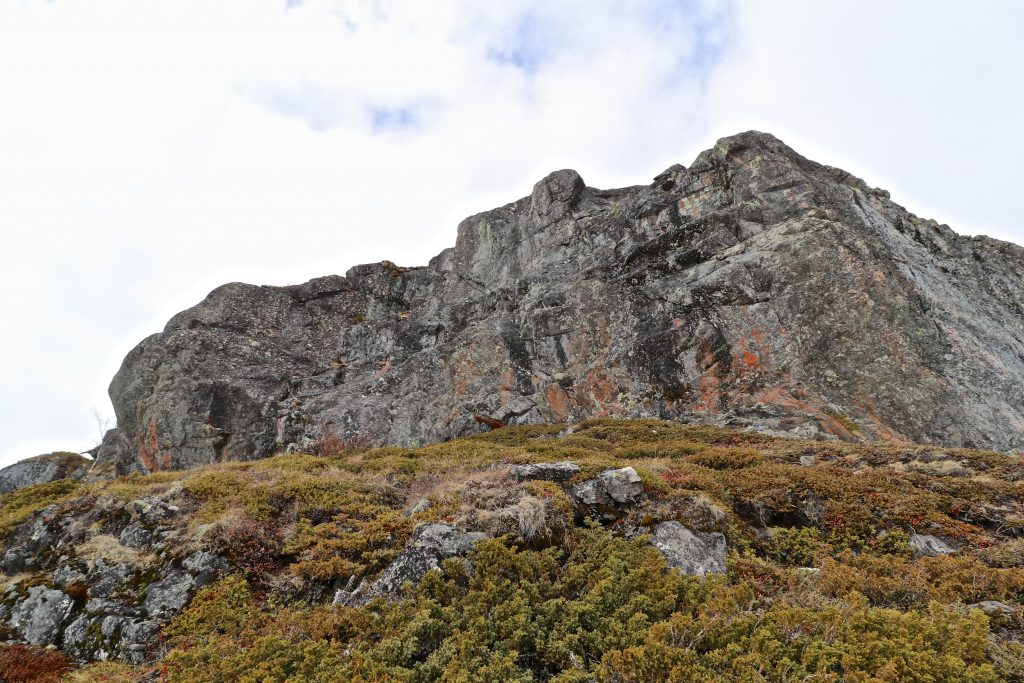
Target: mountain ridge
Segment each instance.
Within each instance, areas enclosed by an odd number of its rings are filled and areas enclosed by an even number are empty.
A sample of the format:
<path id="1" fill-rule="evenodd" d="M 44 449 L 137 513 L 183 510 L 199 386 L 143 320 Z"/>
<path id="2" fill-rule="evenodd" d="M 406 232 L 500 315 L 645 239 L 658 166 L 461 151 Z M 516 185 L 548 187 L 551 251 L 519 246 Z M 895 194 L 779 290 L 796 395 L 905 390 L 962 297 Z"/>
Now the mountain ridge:
<path id="1" fill-rule="evenodd" d="M 946 226 L 918 218 L 850 173 L 806 159 L 771 135 L 752 131 L 721 139 L 688 167 L 673 165 L 649 184 L 611 190 L 590 189 L 574 170 L 556 171 L 535 184 L 532 195 L 464 219 L 455 243 L 421 267 L 401 268 L 385 261 L 288 287 L 225 284 L 130 351 L 110 387 L 119 426 L 108 433 L 97 453 L 96 474 L 187 468 L 207 463 L 261 457 L 290 448 L 304 449 L 325 436 L 377 444 L 414 445 L 478 432 L 477 414 L 502 423 L 574 422 L 592 417 L 665 418 L 750 427 L 767 433 L 812 438 L 913 441 L 1011 450 L 1024 441 L 1024 248 L 985 237 L 960 237 Z"/>

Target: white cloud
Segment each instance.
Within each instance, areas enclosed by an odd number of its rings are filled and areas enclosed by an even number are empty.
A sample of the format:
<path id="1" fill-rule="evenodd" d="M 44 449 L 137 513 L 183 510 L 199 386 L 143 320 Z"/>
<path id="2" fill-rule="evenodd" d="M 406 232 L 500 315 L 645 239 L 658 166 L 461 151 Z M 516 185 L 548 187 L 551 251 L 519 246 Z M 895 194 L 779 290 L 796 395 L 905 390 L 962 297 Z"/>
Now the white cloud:
<path id="1" fill-rule="evenodd" d="M 708 0 L 621 2 L 356 2 L 241 0 L 19 1 L 0 5 L 0 212 L 6 333 L 1 338 L 0 463 L 57 448 L 82 448 L 94 434 L 92 406 L 109 413 L 104 389 L 126 351 L 222 281 L 285 284 L 381 259 L 417 265 L 452 243 L 460 218 L 527 194 L 533 182 L 555 168 L 576 167 L 590 184 L 605 187 L 644 182 L 673 162 L 687 163 L 716 137 L 754 126 L 771 130 L 810 156 L 847 165 L 916 210 L 922 207 L 964 232 L 1013 228 L 1011 179 L 1022 147 L 1011 118 L 1020 108 L 1020 22 L 990 16 L 985 9 L 880 3 L 733 4 Z"/>
<path id="2" fill-rule="evenodd" d="M 92 406 L 109 412 L 104 389 L 124 354 L 146 334 L 226 280 L 291 283 L 383 258 L 417 265 L 452 243 L 461 217 L 526 194 L 535 180 L 556 167 L 576 166 L 595 184 L 612 185 L 641 181 L 698 144 L 700 84 L 711 61 L 694 62 L 708 28 L 729 20 L 726 7 L 707 2 L 653 2 L 639 12 L 612 2 L 431 3 L 139 1 L 76 3 L 59 1 L 6 3 L 0 10 L 0 221 L 5 266 L 0 274 L 10 331 L 0 341 L 3 358 L 0 461 L 58 448 L 83 448 L 93 434 Z"/>

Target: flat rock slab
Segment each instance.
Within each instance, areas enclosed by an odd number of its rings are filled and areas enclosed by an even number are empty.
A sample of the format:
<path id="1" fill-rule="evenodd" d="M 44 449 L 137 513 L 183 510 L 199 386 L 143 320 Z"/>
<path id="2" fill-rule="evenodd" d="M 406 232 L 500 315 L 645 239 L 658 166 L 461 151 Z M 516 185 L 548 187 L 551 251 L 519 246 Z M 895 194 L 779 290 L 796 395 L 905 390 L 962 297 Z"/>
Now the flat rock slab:
<path id="1" fill-rule="evenodd" d="M 548 463 L 538 463 L 512 466 L 511 475 L 519 481 L 534 480 L 545 480 L 559 482 L 567 481 L 580 472 L 581 468 L 574 463 L 567 461 Z"/>
<path id="2" fill-rule="evenodd" d="M 934 556 L 950 554 L 957 552 L 959 548 L 948 540 L 938 536 L 926 534 L 915 534 L 910 535 L 908 543 L 914 557 L 929 556 Z"/>

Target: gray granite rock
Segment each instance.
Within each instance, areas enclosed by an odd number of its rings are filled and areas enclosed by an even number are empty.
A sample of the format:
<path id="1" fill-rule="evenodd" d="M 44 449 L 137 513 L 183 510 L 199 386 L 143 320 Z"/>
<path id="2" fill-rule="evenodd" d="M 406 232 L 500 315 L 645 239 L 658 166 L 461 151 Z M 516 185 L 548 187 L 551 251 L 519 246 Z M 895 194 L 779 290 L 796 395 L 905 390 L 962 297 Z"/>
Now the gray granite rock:
<path id="1" fill-rule="evenodd" d="M 406 516 L 411 517 L 426 511 L 432 506 L 431 502 L 426 499 L 420 499 L 410 508 L 405 512 Z"/>
<path id="2" fill-rule="evenodd" d="M 70 656 L 85 660 L 98 660 L 117 659 L 133 664 L 146 662 L 150 655 L 158 650 L 160 623 L 147 618 L 143 609 L 101 599 L 92 599 L 64 631 L 62 649 Z"/>
<path id="3" fill-rule="evenodd" d="M 1020 609 L 1000 601 L 990 600 L 986 600 L 970 605 L 971 606 L 979 609 L 989 616 L 997 615 L 1002 616 L 1009 616 L 1017 613 Z"/>
<path id="4" fill-rule="evenodd" d="M 478 542 L 488 536 L 484 533 L 464 531 L 446 524 L 434 522 L 422 525 L 415 530 L 406 548 L 377 578 L 370 586 L 360 583 L 357 587 L 354 581 L 349 581 L 350 585 L 337 592 L 335 604 L 360 604 L 373 597 L 393 597 L 399 595 L 406 583 L 415 584 L 429 571 L 440 567 L 440 563 L 447 558 L 463 556 Z"/>
<path id="5" fill-rule="evenodd" d="M 59 643 L 61 632 L 74 606 L 73 599 L 61 591 L 43 586 L 36 586 L 29 589 L 25 598 L 12 610 L 11 625 L 25 641 L 35 645 L 55 645 Z"/>
<path id="6" fill-rule="evenodd" d="M 132 548 L 139 549 L 148 548 L 152 542 L 153 538 L 153 531 L 139 523 L 133 522 L 126 527 L 119 536 L 119 540 L 122 545 Z"/>
<path id="7" fill-rule="evenodd" d="M 196 587 L 201 587 L 209 584 L 228 570 L 228 563 L 221 557 L 213 553 L 200 551 L 189 555 L 182 563 L 182 567 L 193 576 L 193 582 Z"/>
<path id="8" fill-rule="evenodd" d="M 689 575 L 704 576 L 708 574 L 724 574 L 726 570 L 726 540 L 724 534 L 717 532 L 693 532 L 678 522 L 668 521 L 657 525 L 651 538 L 651 543 L 661 552 L 669 566 Z"/>
<path id="9" fill-rule="evenodd" d="M 722 139 L 686 167 L 676 164 L 648 185 L 609 190 L 591 188 L 572 170 L 557 171 L 537 183 L 530 196 L 463 220 L 455 243 L 423 267 L 402 268 L 385 261 L 288 287 L 225 284 L 130 351 L 109 387 L 119 426 L 104 439 L 94 470 L 107 475 L 257 458 L 291 447 L 306 448 L 325 433 L 377 444 L 416 445 L 482 430 L 475 414 L 509 424 L 577 421 L 593 417 L 655 417 L 752 427 L 764 433 L 853 440 L 901 438 L 922 442 L 1001 449 L 1024 448 L 1024 248 L 984 237 L 961 237 L 944 225 L 914 215 L 849 173 L 808 160 L 769 134 L 748 132 Z"/>
<path id="10" fill-rule="evenodd" d="M 560 482 L 567 481 L 582 470 L 574 463 L 567 461 L 548 463 L 537 463 L 512 466 L 511 475 L 520 481 L 533 480 L 544 480 Z"/>
<path id="11" fill-rule="evenodd" d="M 944 555 L 954 553 L 958 551 L 958 547 L 948 540 L 934 535 L 913 533 L 910 537 L 908 543 L 912 553 L 915 557 Z"/>
<path id="12" fill-rule="evenodd" d="M 165 574 L 162 578 L 146 587 L 144 605 L 147 612 L 155 618 L 165 618 L 174 615 L 187 605 L 195 585 L 193 577 L 185 572 L 177 569 L 173 569 Z"/>
<path id="13" fill-rule="evenodd" d="M 619 469 L 607 470 L 599 474 L 594 478 L 580 483 L 570 488 L 569 492 L 580 513 L 604 520 L 613 520 L 622 516 L 641 501 L 644 495 L 643 485 L 640 477 L 631 466 Z"/>
<path id="14" fill-rule="evenodd" d="M 82 479 L 92 464 L 90 460 L 76 453 L 56 452 L 19 461 L 0 470 L 0 495 L 27 486 L 55 481 L 66 478 Z"/>

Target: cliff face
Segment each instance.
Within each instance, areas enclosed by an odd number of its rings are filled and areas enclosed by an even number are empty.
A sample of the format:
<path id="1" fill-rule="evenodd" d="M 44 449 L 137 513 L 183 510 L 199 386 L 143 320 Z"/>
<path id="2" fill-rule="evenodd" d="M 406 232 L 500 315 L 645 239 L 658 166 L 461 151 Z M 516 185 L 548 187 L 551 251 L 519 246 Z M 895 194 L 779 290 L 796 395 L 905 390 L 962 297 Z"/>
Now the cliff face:
<path id="1" fill-rule="evenodd" d="M 445 439 L 480 429 L 475 414 L 510 423 L 565 422 L 598 416 L 682 418 L 807 437 L 912 441 L 1002 449 L 1024 446 L 1024 248 L 990 239 L 960 237 L 943 225 L 918 218 L 850 174 L 805 159 L 770 135 L 750 132 L 721 140 L 687 167 L 673 166 L 648 185 L 607 191 L 589 188 L 574 170 L 557 171 L 536 184 L 531 196 L 462 221 L 455 244 L 424 267 L 403 269 L 384 261 L 288 288 L 225 284 L 130 352 L 109 388 L 119 422 L 98 451 L 98 470 L 121 472 L 191 467 L 216 461 L 256 458 L 330 434 L 371 444 L 409 445 Z"/>

